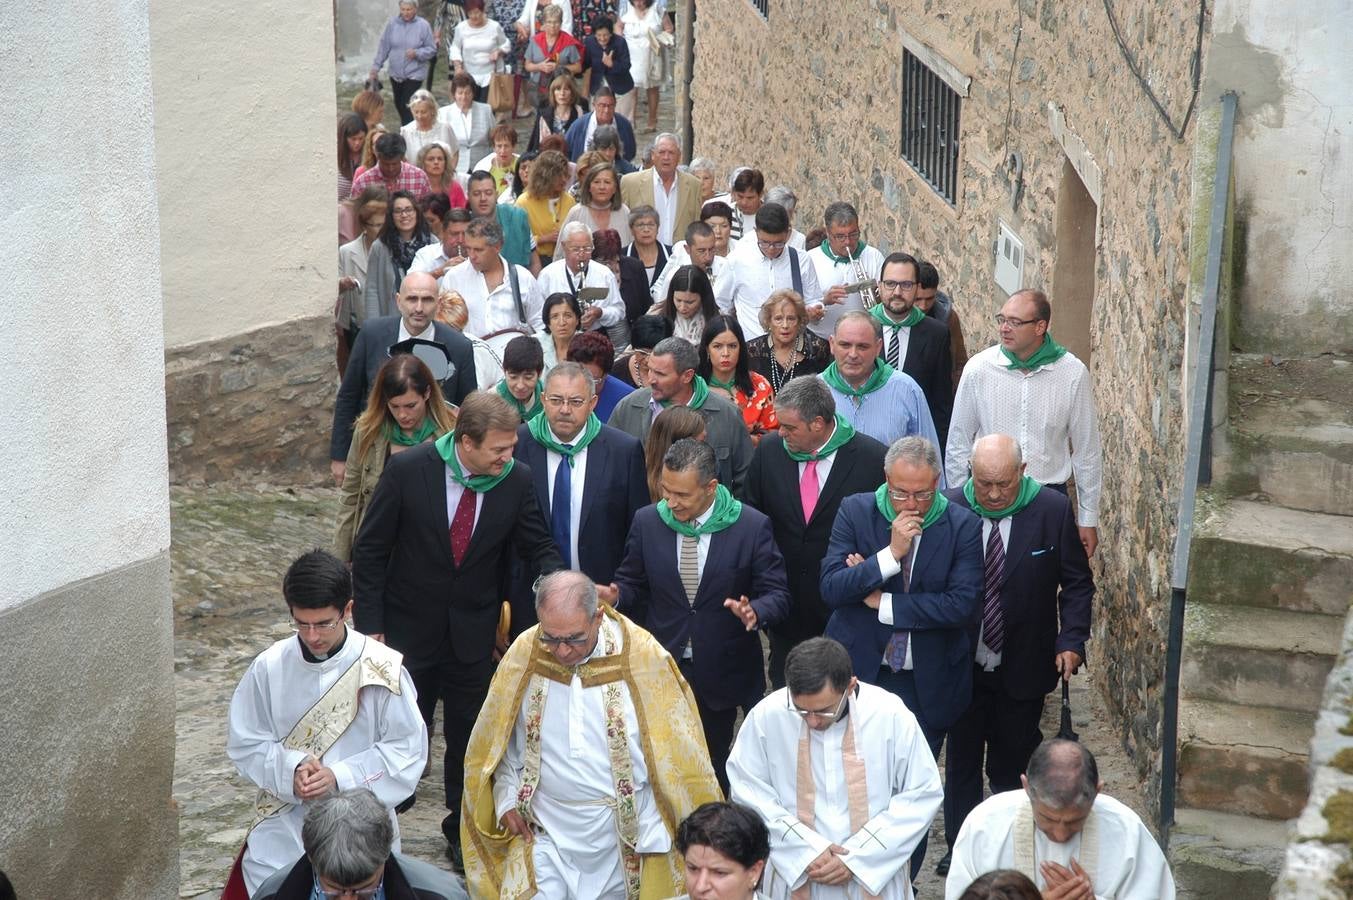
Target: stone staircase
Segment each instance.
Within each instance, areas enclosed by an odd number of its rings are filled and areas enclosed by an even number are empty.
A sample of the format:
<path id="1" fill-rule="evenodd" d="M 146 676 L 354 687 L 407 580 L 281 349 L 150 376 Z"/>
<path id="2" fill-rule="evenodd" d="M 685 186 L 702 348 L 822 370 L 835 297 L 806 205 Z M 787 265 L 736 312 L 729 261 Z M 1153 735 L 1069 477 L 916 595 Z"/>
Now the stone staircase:
<path id="1" fill-rule="evenodd" d="M 1235 354 L 1230 359 L 1227 425 L 1217 431 L 1213 485 L 1199 500 L 1192 546 L 1181 675 L 1178 816 L 1171 846 L 1183 897 L 1265 898 L 1281 863 L 1287 821 L 1299 813 L 1307 797 L 1309 745 L 1326 680 L 1339 651 L 1353 584 L 1353 359 L 1331 355 L 1308 359 L 1275 360 L 1270 357 Z"/>

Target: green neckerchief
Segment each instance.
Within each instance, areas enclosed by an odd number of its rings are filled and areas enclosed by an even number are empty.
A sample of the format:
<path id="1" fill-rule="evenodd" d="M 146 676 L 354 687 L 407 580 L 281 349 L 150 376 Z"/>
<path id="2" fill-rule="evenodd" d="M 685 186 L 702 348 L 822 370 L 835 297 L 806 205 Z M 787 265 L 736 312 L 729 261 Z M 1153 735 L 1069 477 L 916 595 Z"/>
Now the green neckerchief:
<path id="1" fill-rule="evenodd" d="M 881 358 L 876 357 L 875 364 L 875 369 L 863 386 L 856 388 L 849 383 L 840 373 L 836 363 L 831 363 L 821 374 L 822 379 L 831 387 L 857 400 L 883 387 L 896 371 Z"/>
<path id="2" fill-rule="evenodd" d="M 575 438 L 570 447 L 566 447 L 556 441 L 551 431 L 547 417 L 542 415 L 535 416 L 526 423 L 533 438 L 544 447 L 561 455 L 572 469 L 573 457 L 587 447 L 601 431 L 602 423 L 593 412 L 588 418 L 582 430 Z"/>
<path id="3" fill-rule="evenodd" d="M 536 381 L 532 404 L 529 408 L 512 394 L 505 379 L 500 380 L 496 388 L 497 393 L 511 405 L 519 414 L 523 422 L 529 422 L 539 413 L 543 410 L 541 399 L 543 390 L 540 377 Z"/>
<path id="4" fill-rule="evenodd" d="M 822 459 L 831 455 L 855 436 L 854 427 L 838 412 L 835 417 L 835 430 L 824 446 L 815 452 L 803 453 L 792 450 L 782 439 L 782 445 L 789 457 L 797 462 L 805 462 Z"/>
<path id="5" fill-rule="evenodd" d="M 1050 333 L 1045 333 L 1044 342 L 1034 354 L 1027 360 L 1021 360 L 1002 345 L 1001 352 L 1009 362 L 1008 368 L 1012 370 L 1034 370 L 1041 366 L 1055 362 L 1067 353 L 1066 348 L 1056 343 Z"/>
<path id="6" fill-rule="evenodd" d="M 452 478 L 460 485 L 476 493 L 486 493 L 507 477 L 514 467 L 515 459 L 509 457 L 502 472 L 496 476 L 484 475 L 472 475 L 467 477 L 463 472 L 455 452 L 455 429 L 436 439 L 434 446 L 450 470 Z"/>
<path id="7" fill-rule="evenodd" d="M 422 424 L 410 435 L 406 434 L 398 425 L 387 421 L 384 426 L 383 435 L 390 443 L 402 446 L 414 446 L 421 443 L 434 434 L 438 425 L 431 415 L 425 415 Z"/>
<path id="8" fill-rule="evenodd" d="M 922 520 L 922 530 L 926 529 L 941 517 L 949 505 L 949 501 L 942 493 L 936 490 L 932 504 Z M 876 507 L 887 521 L 892 522 L 896 517 L 897 513 L 893 508 L 888 496 L 888 485 L 885 481 L 875 492 Z"/>
<path id="9" fill-rule="evenodd" d="M 913 305 L 904 319 L 900 322 L 892 320 L 885 312 L 882 303 L 878 303 L 869 309 L 869 314 L 884 327 L 896 330 L 902 327 L 912 327 L 925 318 L 925 314 L 917 307 Z"/>
<path id="10" fill-rule="evenodd" d="M 1025 474 L 1022 478 L 1018 494 L 1012 504 L 1001 510 L 991 510 L 982 505 L 976 498 L 974 482 L 971 476 L 965 483 L 963 489 L 964 494 L 973 512 L 984 518 L 996 520 L 1015 515 L 1021 511 L 1031 503 L 1040 490 L 1040 484 L 1029 476 Z"/>
<path id="11" fill-rule="evenodd" d="M 664 499 L 657 504 L 657 512 L 665 524 L 674 531 L 684 536 L 697 537 L 704 534 L 711 534 L 724 530 L 736 522 L 742 510 L 742 503 L 734 498 L 725 486 L 721 484 L 717 486 L 710 517 L 703 525 L 678 521 L 669 509 L 668 502 Z"/>
<path id="12" fill-rule="evenodd" d="M 706 381 L 708 386 L 727 390 L 730 394 L 734 394 L 738 389 L 736 382 L 736 371 L 733 378 L 726 382 L 719 380 L 712 375 Z"/>
<path id="13" fill-rule="evenodd" d="M 696 375 L 692 383 L 692 398 L 686 403 L 687 408 L 698 410 L 702 408 L 710 394 L 708 384 L 703 377 Z M 672 401 L 668 399 L 659 401 L 664 408 L 672 406 Z"/>
<path id="14" fill-rule="evenodd" d="M 831 249 L 829 242 L 825 240 L 820 243 L 819 247 L 827 258 L 833 262 L 834 266 L 846 264 L 853 260 L 858 260 L 865 246 L 865 244 L 862 239 L 857 241 L 854 250 L 846 256 L 842 257 L 836 256 Z"/>

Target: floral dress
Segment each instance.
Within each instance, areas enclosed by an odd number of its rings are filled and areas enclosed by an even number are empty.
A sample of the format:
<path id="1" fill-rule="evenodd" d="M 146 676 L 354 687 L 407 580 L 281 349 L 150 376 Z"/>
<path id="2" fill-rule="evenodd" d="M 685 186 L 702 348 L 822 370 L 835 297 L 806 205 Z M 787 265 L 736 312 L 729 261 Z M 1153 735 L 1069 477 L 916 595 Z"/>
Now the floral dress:
<path id="1" fill-rule="evenodd" d="M 508 58 L 512 71 L 516 73 L 524 73 L 524 62 L 529 39 L 524 40 L 520 38 L 514 24 L 525 9 L 526 0 L 486 0 L 486 11 L 488 16 L 501 24 L 512 45 Z"/>
<path id="2" fill-rule="evenodd" d="M 740 388 L 735 388 L 731 401 L 739 408 L 750 434 L 758 436 L 766 432 L 778 430 L 779 424 L 773 403 L 773 391 L 770 383 L 766 378 L 755 372 L 749 372 L 754 389 L 750 397 Z M 711 390 L 724 391 L 711 386 Z"/>
<path id="3" fill-rule="evenodd" d="M 573 28 L 574 36 L 580 41 L 592 33 L 591 23 L 598 17 L 606 16 L 614 20 L 619 20 L 619 0 L 571 0 L 573 16 Z"/>

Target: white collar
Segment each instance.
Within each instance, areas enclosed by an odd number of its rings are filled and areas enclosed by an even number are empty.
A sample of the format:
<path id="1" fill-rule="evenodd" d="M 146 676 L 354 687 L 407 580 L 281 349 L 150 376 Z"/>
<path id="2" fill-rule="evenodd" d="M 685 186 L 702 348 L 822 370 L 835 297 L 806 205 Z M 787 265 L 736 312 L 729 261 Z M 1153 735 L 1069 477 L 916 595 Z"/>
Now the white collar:
<path id="1" fill-rule="evenodd" d="M 423 340 L 431 341 L 435 340 L 435 322 L 430 322 L 427 328 L 421 333 L 417 335 L 412 335 L 407 329 L 404 321 L 401 315 L 399 323 L 398 342 L 402 342 L 411 338 L 415 338 Z"/>

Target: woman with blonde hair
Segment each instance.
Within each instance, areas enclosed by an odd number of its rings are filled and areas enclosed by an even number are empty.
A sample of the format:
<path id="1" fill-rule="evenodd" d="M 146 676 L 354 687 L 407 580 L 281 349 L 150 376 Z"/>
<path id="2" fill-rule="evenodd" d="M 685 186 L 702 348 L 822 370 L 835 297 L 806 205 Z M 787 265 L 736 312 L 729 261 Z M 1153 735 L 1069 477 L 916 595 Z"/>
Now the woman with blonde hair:
<path id="1" fill-rule="evenodd" d="M 406 143 L 405 159 L 413 163 L 423 147 L 436 143 L 459 148 L 459 143 L 450 126 L 438 119 L 438 104 L 433 94 L 425 89 L 418 89 L 412 96 L 409 102 L 409 108 L 413 116 L 412 121 L 401 127 L 400 132 Z"/>
<path id="2" fill-rule="evenodd" d="M 352 546 L 373 491 L 390 456 L 451 431 L 457 422 L 454 409 L 446 403 L 439 386 L 428 367 L 413 354 L 401 353 L 390 358 L 378 371 L 367 405 L 355 423 L 340 495 L 340 506 L 335 537 L 335 554 L 350 563 Z"/>
<path id="3" fill-rule="evenodd" d="M 427 175 L 432 194 L 445 194 L 452 209 L 465 208 L 467 201 L 464 181 L 468 180 L 466 176 L 456 174 L 456 163 L 458 156 L 454 143 L 449 147 L 440 143 L 430 143 L 420 149 L 416 158 L 416 165 Z"/>
<path id="4" fill-rule="evenodd" d="M 649 493 L 655 503 L 663 497 L 660 483 L 663 461 L 667 451 L 675 441 L 686 438 L 705 440 L 707 435 L 705 420 L 700 412 L 689 407 L 673 405 L 659 413 L 653 420 L 644 447 Z"/>
<path id="5" fill-rule="evenodd" d="M 758 320 L 766 333 L 746 343 L 746 352 L 749 368 L 770 382 L 773 395 L 794 376 L 820 374 L 833 360 L 828 342 L 807 328 L 807 312 L 803 297 L 790 289 L 780 289 L 772 293 L 762 305 Z"/>
<path id="6" fill-rule="evenodd" d="M 530 168 L 525 193 L 516 199 L 516 205 L 526 211 L 531 230 L 537 241 L 536 251 L 543 266 L 552 263 L 556 243 L 564 220 L 574 205 L 573 198 L 564 193 L 569 174 L 567 157 L 557 151 L 546 151 L 538 156 Z"/>
<path id="7" fill-rule="evenodd" d="M 377 164 L 375 145 L 376 139 L 388 132 L 383 124 L 378 123 L 368 128 L 362 147 L 360 164 L 355 170 L 352 177 L 354 181 L 362 174 Z"/>
<path id="8" fill-rule="evenodd" d="M 370 89 L 366 89 L 356 94 L 351 101 L 351 110 L 363 118 L 368 130 L 383 122 L 385 102 L 380 92 Z"/>
<path id="9" fill-rule="evenodd" d="M 579 100 L 578 86 L 572 76 L 566 71 L 556 75 L 549 83 L 545 101 L 541 105 L 526 150 L 539 150 L 540 141 L 551 134 L 565 135 L 569 127 L 585 114 Z"/>

